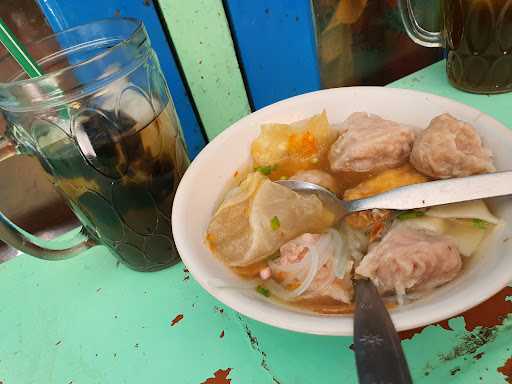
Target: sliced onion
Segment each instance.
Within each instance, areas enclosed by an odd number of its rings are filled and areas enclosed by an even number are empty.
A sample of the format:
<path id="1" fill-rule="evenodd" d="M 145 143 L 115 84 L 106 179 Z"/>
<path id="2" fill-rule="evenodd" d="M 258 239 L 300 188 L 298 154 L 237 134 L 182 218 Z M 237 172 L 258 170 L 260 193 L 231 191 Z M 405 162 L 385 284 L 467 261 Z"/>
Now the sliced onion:
<path id="1" fill-rule="evenodd" d="M 295 296 L 299 296 L 307 290 L 313 281 L 318 271 L 320 262 L 320 257 L 316 245 L 314 245 L 309 248 L 309 253 L 304 257 L 309 257 L 311 260 L 310 264 L 309 269 L 305 278 L 299 287 L 290 293 Z"/>
<path id="2" fill-rule="evenodd" d="M 401 306 L 402 305 L 405 303 L 407 297 L 405 288 L 400 285 L 396 284 L 398 285 L 395 285 L 395 295 L 397 303 Z"/>
<path id="3" fill-rule="evenodd" d="M 404 305 L 407 301 L 407 295 L 404 293 L 399 293 L 397 292 L 395 297 L 396 299 L 397 304 L 400 306 Z"/>
<path id="4" fill-rule="evenodd" d="M 311 258 L 306 254 L 303 259 L 295 263 L 290 263 L 284 266 L 278 262 L 272 261 L 269 264 L 273 272 L 273 273 L 280 272 L 285 273 L 287 277 L 280 283 L 285 286 L 290 284 L 296 280 L 300 281 L 304 280 L 305 277 L 310 268 Z"/>
<path id="5" fill-rule="evenodd" d="M 332 268 L 331 271 L 331 273 L 328 279 L 326 279 L 324 283 L 320 286 L 315 289 L 314 291 L 310 291 L 308 294 L 308 296 L 314 296 L 320 293 L 325 289 L 331 285 L 336 279 L 337 278 L 335 274 L 334 273 L 334 268 Z M 334 262 L 334 260 L 331 261 Z"/>
<path id="6" fill-rule="evenodd" d="M 283 299 L 290 300 L 304 294 L 311 286 L 320 269 L 332 258 L 334 263 L 334 273 L 341 268 L 341 277 L 345 274 L 348 262 L 348 257 L 344 253 L 344 243 L 339 233 L 332 229 L 326 233 L 313 245 L 308 247 L 308 251 L 304 257 L 300 262 L 289 264 L 285 267 L 281 266 L 279 262 L 271 262 L 270 265 L 274 271 L 286 273 L 288 275 L 286 279 L 279 284 L 273 282 L 269 285 L 269 289 L 275 294 Z M 334 282 L 339 275 L 333 273 L 322 286 L 314 291 L 319 291 L 325 288 Z M 287 290 L 283 287 L 297 280 L 301 282 L 298 288 L 291 291 Z"/>
<path id="7" fill-rule="evenodd" d="M 334 249 L 334 253 L 335 267 L 335 275 L 338 279 L 344 277 L 347 272 L 349 261 L 349 259 L 345 245 L 345 243 L 342 238 L 339 232 L 335 230 L 331 229 L 329 232 Z"/>
<path id="8" fill-rule="evenodd" d="M 271 292 L 271 294 L 283 300 L 288 301 L 293 301 L 297 299 L 297 296 L 293 295 L 292 292 L 287 290 L 281 285 L 274 280 L 272 279 L 268 279 L 270 280 L 265 281 L 264 286 L 266 288 Z"/>

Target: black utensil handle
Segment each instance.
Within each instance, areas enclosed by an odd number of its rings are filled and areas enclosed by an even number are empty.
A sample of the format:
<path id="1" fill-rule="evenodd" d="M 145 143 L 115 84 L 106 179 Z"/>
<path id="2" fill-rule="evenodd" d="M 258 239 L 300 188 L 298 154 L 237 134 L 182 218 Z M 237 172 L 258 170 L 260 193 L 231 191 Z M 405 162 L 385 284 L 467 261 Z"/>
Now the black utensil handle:
<path id="1" fill-rule="evenodd" d="M 354 317 L 354 346 L 358 375 L 360 384 L 411 384 L 412 380 L 399 338 L 388 312 L 373 283 L 369 280 L 356 280 L 356 307 Z"/>

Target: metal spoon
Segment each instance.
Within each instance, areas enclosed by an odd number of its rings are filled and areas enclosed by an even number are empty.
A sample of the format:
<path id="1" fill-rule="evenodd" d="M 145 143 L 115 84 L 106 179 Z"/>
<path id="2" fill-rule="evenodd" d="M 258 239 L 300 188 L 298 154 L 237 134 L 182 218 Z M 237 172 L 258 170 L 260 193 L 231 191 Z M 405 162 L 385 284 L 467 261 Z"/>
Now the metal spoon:
<path id="1" fill-rule="evenodd" d="M 320 186 L 309 182 L 290 180 L 280 180 L 276 182 L 293 190 L 305 192 L 313 192 L 320 196 L 323 200 L 334 204 L 341 212 L 341 217 L 353 212 L 374 209 L 383 209 L 406 210 L 486 198 L 508 195 L 512 194 L 512 171 L 506 171 L 480 175 L 434 181 L 400 187 L 371 197 L 349 201 L 339 199 L 335 194 Z"/>
<path id="2" fill-rule="evenodd" d="M 377 383 L 394 384 L 412 384 L 412 379 L 401 345 L 399 337 L 395 329 L 388 312 L 378 293 L 376 288 L 370 280 L 355 280 L 355 286 L 356 292 L 354 320 L 354 349 L 359 380 L 359 384 L 373 384 Z"/>

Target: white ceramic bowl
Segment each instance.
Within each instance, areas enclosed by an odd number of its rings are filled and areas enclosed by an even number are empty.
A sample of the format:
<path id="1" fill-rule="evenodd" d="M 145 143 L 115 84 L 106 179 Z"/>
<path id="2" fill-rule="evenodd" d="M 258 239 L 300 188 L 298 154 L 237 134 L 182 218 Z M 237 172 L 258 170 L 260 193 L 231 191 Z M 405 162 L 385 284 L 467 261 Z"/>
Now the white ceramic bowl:
<path id="1" fill-rule="evenodd" d="M 377 114 L 385 118 L 425 128 L 432 118 L 440 114 L 447 112 L 474 125 L 484 139 L 485 144 L 494 151 L 497 170 L 512 169 L 512 132 L 494 119 L 477 110 L 457 102 L 430 94 L 406 90 L 376 87 L 352 87 L 326 90 L 305 94 L 282 101 L 262 109 L 240 120 L 227 129 L 204 148 L 190 166 L 180 184 L 175 197 L 172 218 L 173 236 L 182 259 L 196 280 L 215 298 L 237 311 L 256 320 L 278 327 L 300 332 L 325 335 L 352 335 L 353 320 L 351 315 L 313 315 L 278 305 L 250 289 L 227 289 L 221 286 L 240 286 L 240 279 L 212 255 L 205 244 L 205 233 L 210 219 L 235 171 L 250 159 L 250 145 L 260 132 L 260 123 L 291 122 L 309 117 L 326 109 L 330 123 L 342 122 L 351 112 L 365 111 Z M 392 319 L 398 330 L 406 330 L 442 320 L 462 312 L 482 302 L 503 288 L 512 278 L 512 241 L 505 241 L 512 233 L 512 206 L 507 199 L 493 200 L 494 212 L 508 223 L 481 249 L 482 255 L 456 280 L 438 289 L 427 297 L 392 311 Z"/>

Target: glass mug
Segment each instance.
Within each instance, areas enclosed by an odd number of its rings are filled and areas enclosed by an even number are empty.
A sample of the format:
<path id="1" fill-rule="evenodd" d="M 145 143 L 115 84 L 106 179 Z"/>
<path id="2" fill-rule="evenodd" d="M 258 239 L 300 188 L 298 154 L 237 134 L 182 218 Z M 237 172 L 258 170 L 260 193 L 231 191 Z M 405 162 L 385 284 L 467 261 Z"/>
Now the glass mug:
<path id="1" fill-rule="evenodd" d="M 29 52 L 33 52 L 45 75 L 35 79 L 28 79 L 14 60 L 6 54 L 0 61 L 0 107 L 7 122 L 6 134 L 0 137 L 0 160 L 19 154 L 36 156 L 50 179 L 83 225 L 64 246 L 55 240 L 43 241 L 21 230 L 0 213 L 0 238 L 20 251 L 48 260 L 66 258 L 95 245 L 108 246 L 127 266 L 140 271 L 155 271 L 169 266 L 180 260 L 172 236 L 170 217 L 176 187 L 189 162 L 182 139 L 181 130 L 168 89 L 143 24 L 133 19 L 114 18 L 83 25 L 50 36 L 27 46 Z"/>
<path id="2" fill-rule="evenodd" d="M 450 83 L 455 87 L 464 91 L 487 94 L 494 93 L 504 93 L 512 90 L 512 0 L 441 0 L 441 4 L 443 19 L 441 32 L 433 32 L 427 31 L 420 26 L 416 20 L 411 7 L 411 0 L 400 0 L 400 7 L 404 24 L 409 35 L 416 43 L 430 47 L 445 46 L 447 51 L 447 73 Z"/>

